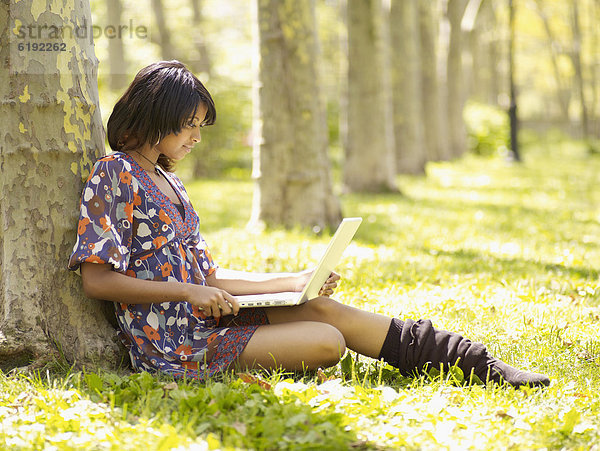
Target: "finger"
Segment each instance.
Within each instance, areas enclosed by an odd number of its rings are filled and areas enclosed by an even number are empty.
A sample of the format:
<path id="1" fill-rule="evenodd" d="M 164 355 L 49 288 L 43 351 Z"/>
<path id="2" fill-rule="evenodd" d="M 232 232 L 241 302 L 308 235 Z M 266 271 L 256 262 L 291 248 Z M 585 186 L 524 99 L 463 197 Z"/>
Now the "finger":
<path id="1" fill-rule="evenodd" d="M 233 296 L 230 294 L 226 292 L 224 292 L 224 296 L 231 308 L 231 310 L 234 315 L 237 315 L 239 311 L 239 303 L 237 299 Z"/>
<path id="2" fill-rule="evenodd" d="M 224 304 L 224 300 L 222 295 L 219 293 L 213 297 L 210 307 L 212 312 L 212 316 L 215 318 L 220 318 L 222 314 L 221 310 L 222 308 L 222 304 Z"/>
<path id="3" fill-rule="evenodd" d="M 211 308 L 212 316 L 215 318 L 220 318 L 221 316 L 221 308 L 220 310 L 219 305 L 218 303 L 216 304 L 211 306 Z"/>
<path id="4" fill-rule="evenodd" d="M 328 281 L 336 282 L 337 281 L 341 279 L 341 276 L 338 274 L 332 271 L 328 279 Z"/>
<path id="5" fill-rule="evenodd" d="M 232 313 L 232 308 L 230 302 L 224 298 L 223 299 L 219 301 L 218 306 L 222 315 L 228 315 Z"/>
<path id="6" fill-rule="evenodd" d="M 337 283 L 333 282 L 334 283 L 327 283 L 321 288 L 324 290 L 329 290 L 333 291 L 337 286 Z"/>

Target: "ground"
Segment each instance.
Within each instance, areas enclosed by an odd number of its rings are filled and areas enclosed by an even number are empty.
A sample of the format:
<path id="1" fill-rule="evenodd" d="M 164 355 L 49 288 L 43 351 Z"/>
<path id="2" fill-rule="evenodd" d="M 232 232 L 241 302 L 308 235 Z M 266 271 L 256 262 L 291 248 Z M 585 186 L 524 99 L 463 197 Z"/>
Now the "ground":
<path id="1" fill-rule="evenodd" d="M 312 374 L 229 374 L 204 384 L 143 375 L 71 371 L 58 361 L 55 368 L 29 375 L 0 375 L 0 439 L 14 449 L 137 449 L 142 445 L 149 449 L 285 448 L 332 449 L 467 449 L 600 449 L 600 340 L 597 335 L 600 325 L 600 158 L 588 156 L 583 147 L 571 142 L 556 143 L 540 142 L 525 148 L 523 164 L 511 164 L 500 158 L 466 157 L 457 162 L 428 164 L 426 177 L 398 177 L 402 194 L 344 196 L 342 200 L 346 216 L 362 216 L 365 220 L 338 268 L 343 279 L 335 298 L 355 306 L 403 318 L 431 318 L 436 326 L 454 330 L 487 344 L 492 353 L 518 367 L 547 374 L 553 379 L 550 388 L 516 390 L 503 387 L 462 386 L 460 373 L 408 380 L 384 364 L 349 353 L 338 366 Z M 251 233 L 244 229 L 250 210 L 252 187 L 250 180 L 199 181 L 188 184 L 190 194 L 201 217 L 204 234 L 218 263 L 226 267 L 264 271 L 297 271 L 317 261 L 330 236 L 313 237 L 308 232 L 275 230 Z"/>

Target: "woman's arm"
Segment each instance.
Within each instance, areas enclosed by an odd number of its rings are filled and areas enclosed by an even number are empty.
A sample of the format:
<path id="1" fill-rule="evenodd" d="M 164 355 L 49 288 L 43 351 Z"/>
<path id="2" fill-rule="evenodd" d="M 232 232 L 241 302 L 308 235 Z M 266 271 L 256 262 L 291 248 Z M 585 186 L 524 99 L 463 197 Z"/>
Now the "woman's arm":
<path id="1" fill-rule="evenodd" d="M 240 295 L 270 293 L 292 291 L 301 291 L 308 278 L 304 281 L 303 273 L 255 273 L 231 270 L 219 267 L 211 275 L 206 278 L 208 285 L 222 289 L 234 295 Z"/>
<path id="2" fill-rule="evenodd" d="M 174 281 L 155 281 L 139 279 L 113 271 L 110 264 L 83 263 L 80 265 L 84 291 L 87 297 L 130 304 L 142 304 L 186 301 L 202 309 L 207 316 L 219 317 L 223 314 L 238 314 L 239 305 L 235 297 L 219 287 L 205 286 Z"/>
<path id="3" fill-rule="evenodd" d="M 255 273 L 236 271 L 217 267 L 216 271 L 206 278 L 207 282 L 210 286 L 219 288 L 235 295 L 257 294 L 296 291 L 301 292 L 312 274 L 313 270 L 307 270 L 297 273 Z M 336 287 L 340 276 L 334 273 L 330 277 L 324 285 L 321 291 L 321 295 L 330 295 Z"/>

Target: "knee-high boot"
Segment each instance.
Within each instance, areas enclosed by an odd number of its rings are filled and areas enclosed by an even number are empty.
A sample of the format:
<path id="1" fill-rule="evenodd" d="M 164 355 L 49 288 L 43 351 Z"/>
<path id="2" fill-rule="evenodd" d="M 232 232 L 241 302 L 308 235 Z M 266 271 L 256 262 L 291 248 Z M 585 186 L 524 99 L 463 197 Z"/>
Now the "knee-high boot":
<path id="1" fill-rule="evenodd" d="M 421 320 L 417 321 L 409 320 L 404 321 L 393 319 L 383 346 L 380 355 L 386 362 L 400 370 L 406 376 L 422 373 L 424 370 L 434 368 L 446 370 L 452 366 L 457 365 L 463 372 L 467 381 L 472 373 L 484 382 L 494 381 L 501 384 L 505 382 L 516 388 L 523 385 L 536 386 L 547 386 L 551 382 L 547 376 L 535 373 L 521 371 L 491 356 L 483 344 L 470 341 L 459 334 L 434 328 L 430 320 Z"/>

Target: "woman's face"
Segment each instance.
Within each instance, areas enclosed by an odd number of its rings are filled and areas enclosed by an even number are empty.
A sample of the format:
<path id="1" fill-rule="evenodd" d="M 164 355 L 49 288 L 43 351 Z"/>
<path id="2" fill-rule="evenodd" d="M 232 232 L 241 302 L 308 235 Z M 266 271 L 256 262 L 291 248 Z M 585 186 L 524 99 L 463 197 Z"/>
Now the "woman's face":
<path id="1" fill-rule="evenodd" d="M 195 117 L 191 118 L 178 134 L 172 133 L 164 137 L 154 148 L 167 157 L 175 161 L 183 159 L 191 150 L 194 144 L 201 141 L 200 127 L 204 120 L 208 109 L 206 105 L 202 103 L 198 107 Z"/>

